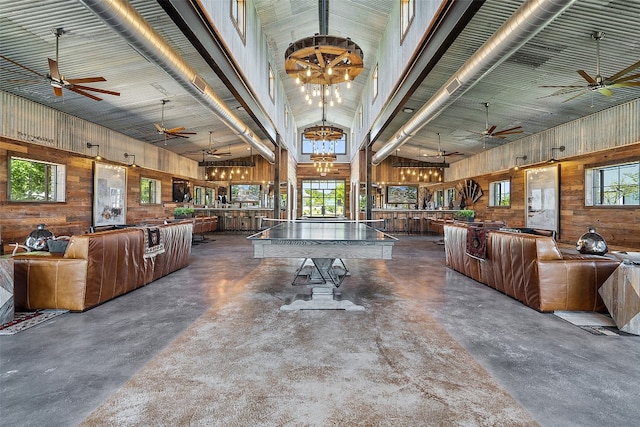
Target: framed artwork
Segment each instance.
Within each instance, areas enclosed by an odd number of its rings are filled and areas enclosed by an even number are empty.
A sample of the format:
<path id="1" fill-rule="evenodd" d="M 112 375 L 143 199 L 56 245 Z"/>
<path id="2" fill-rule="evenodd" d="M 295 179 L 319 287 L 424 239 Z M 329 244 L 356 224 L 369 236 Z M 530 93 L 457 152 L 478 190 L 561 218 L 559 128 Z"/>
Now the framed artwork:
<path id="1" fill-rule="evenodd" d="M 260 202 L 260 196 L 261 186 L 258 184 L 231 184 L 230 187 L 231 198 L 231 202 Z"/>
<path id="2" fill-rule="evenodd" d="M 526 187 L 527 203 L 525 222 L 527 228 L 537 228 L 541 229 L 559 231 L 559 165 L 552 165 L 552 166 L 530 169 L 526 170 L 525 183 Z"/>
<path id="3" fill-rule="evenodd" d="M 418 187 L 410 185 L 388 185 L 387 188 L 387 204 L 417 204 L 418 198 Z"/>
<path id="4" fill-rule="evenodd" d="M 126 225 L 126 197 L 127 167 L 94 162 L 93 221 L 93 226 L 116 225 Z"/>

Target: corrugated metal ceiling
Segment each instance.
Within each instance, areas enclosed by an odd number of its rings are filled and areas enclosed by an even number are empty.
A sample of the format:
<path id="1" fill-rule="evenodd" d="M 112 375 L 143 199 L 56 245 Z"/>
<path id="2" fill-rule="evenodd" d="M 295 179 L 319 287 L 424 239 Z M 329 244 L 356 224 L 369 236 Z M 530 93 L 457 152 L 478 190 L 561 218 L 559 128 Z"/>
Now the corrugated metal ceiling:
<path id="1" fill-rule="evenodd" d="M 119 131 L 147 143 L 162 143 L 152 124 L 161 119 L 161 99 L 170 99 L 165 109 L 166 127 L 182 126 L 199 134 L 187 140 L 170 140 L 167 148 L 200 159 L 201 150 L 209 146 L 209 130 L 214 130 L 214 145 L 224 150 L 240 141 L 210 110 L 198 103 L 167 75 L 141 56 L 78 2 L 53 0 L 0 0 L 0 53 L 41 74 L 47 74 L 47 57 L 55 58 L 55 37 L 51 30 L 61 27 L 69 31 L 60 38 L 60 70 L 67 78 L 103 76 L 108 80 L 94 86 L 123 93 L 120 97 L 105 95 L 100 103 L 72 94 L 57 99 L 45 79 L 29 84 L 23 80 L 38 80 L 38 76 L 0 59 L 0 89 L 10 92 Z M 562 89 L 542 88 L 541 85 L 582 85 L 586 83 L 575 70 L 583 69 L 593 76 L 596 68 L 596 46 L 590 36 L 593 31 L 604 31 L 606 35 L 601 42 L 601 75 L 608 76 L 640 60 L 640 0 L 580 0 L 415 135 L 401 150 L 403 156 L 419 158 L 426 154 L 436 154 L 438 131 L 443 149 L 469 155 L 484 150 L 480 132 L 485 129 L 485 102 L 489 103 L 489 122 L 501 129 L 521 124 L 526 132 L 503 140 L 488 140 L 489 146 L 514 140 L 640 96 L 640 87 L 617 89 L 611 98 L 591 92 L 568 102 Z M 254 0 L 263 30 L 280 74 L 297 123 L 300 127 L 320 122 L 319 109 L 298 105 L 299 93 L 283 70 L 284 52 L 290 42 L 319 32 L 318 0 Z M 406 104 L 417 111 L 469 57 L 524 2 L 513 0 L 488 0 Z M 329 34 L 352 38 L 365 52 L 365 69 L 360 76 L 369 76 L 378 48 L 395 0 L 331 0 L 330 5 Z M 205 63 L 156 1 L 132 0 L 132 4 L 234 110 L 240 104 Z M 327 120 L 345 128 L 353 121 L 366 79 L 358 78 L 349 93 L 343 91 L 344 103 Z M 385 142 L 411 117 L 401 112 L 382 133 L 374 149 Z M 260 136 L 260 129 L 245 112 L 238 111 L 238 115 Z M 246 155 L 243 144 L 239 143 L 234 155 Z"/>

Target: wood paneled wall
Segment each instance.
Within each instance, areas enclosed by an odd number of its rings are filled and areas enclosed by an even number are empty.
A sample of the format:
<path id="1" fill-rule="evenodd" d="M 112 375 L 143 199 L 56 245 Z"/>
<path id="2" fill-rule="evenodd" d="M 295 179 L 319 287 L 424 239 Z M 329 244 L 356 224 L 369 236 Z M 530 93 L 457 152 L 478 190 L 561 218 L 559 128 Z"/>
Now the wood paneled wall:
<path id="1" fill-rule="evenodd" d="M 636 206 L 585 206 L 585 169 L 587 168 L 640 160 L 640 143 L 576 157 L 559 162 L 560 166 L 560 215 L 558 240 L 563 243 L 573 245 L 577 242 L 578 238 L 592 226 L 603 236 L 612 250 L 629 250 L 640 251 L 640 208 Z M 505 221 L 509 227 L 525 227 L 525 168 L 518 170 L 513 169 L 496 173 L 473 177 L 483 190 L 483 196 L 470 208 L 476 210 L 476 218 L 482 220 L 496 220 Z M 492 182 L 511 179 L 511 207 L 488 207 L 489 185 Z M 429 192 L 454 187 L 459 181 L 455 181 L 429 186 Z"/>
<path id="2" fill-rule="evenodd" d="M 12 249 L 8 245 L 15 243 L 23 244 L 29 233 L 42 223 L 55 235 L 70 235 L 87 233 L 92 224 L 93 182 L 93 158 L 40 145 L 26 143 L 5 138 L 0 138 L 0 224 L 5 253 Z M 7 202 L 8 180 L 8 160 L 11 155 L 66 165 L 66 202 L 57 203 L 17 202 Z M 139 167 L 135 168 L 128 167 L 127 172 L 127 210 L 126 219 L 129 224 L 141 223 L 149 219 L 166 218 L 172 216 L 175 203 L 171 203 L 172 195 L 172 177 L 190 179 L 192 186 L 214 187 L 213 183 L 165 173 Z M 141 176 L 161 180 L 161 205 L 140 205 L 140 180 Z"/>
<path id="3" fill-rule="evenodd" d="M 404 183 L 435 183 L 440 182 L 443 176 L 443 168 L 435 168 L 411 169 L 417 174 L 409 176 L 404 168 L 405 175 L 401 174 L 404 169 L 393 167 L 393 163 L 398 162 L 409 163 L 413 160 L 395 156 L 389 156 L 378 165 L 372 168 L 372 183 L 391 183 L 395 184 Z M 360 178 L 360 182 L 366 182 L 366 154 L 362 149 L 359 153 Z M 422 172 L 422 177 L 419 176 Z"/>

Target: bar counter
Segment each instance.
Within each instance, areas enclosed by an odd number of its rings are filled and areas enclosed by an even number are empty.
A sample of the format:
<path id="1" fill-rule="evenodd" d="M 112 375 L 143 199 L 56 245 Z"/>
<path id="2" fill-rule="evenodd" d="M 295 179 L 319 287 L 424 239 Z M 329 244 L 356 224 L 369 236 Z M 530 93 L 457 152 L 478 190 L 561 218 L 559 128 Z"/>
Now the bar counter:
<path id="1" fill-rule="evenodd" d="M 384 219 L 384 231 L 391 233 L 397 232 L 408 233 L 427 233 L 438 232 L 438 228 L 432 226 L 433 222 L 443 221 L 447 219 L 453 219 L 455 215 L 460 210 L 440 209 L 427 210 L 419 209 L 372 209 L 372 219 Z"/>
<path id="2" fill-rule="evenodd" d="M 197 206 L 194 210 L 196 216 L 218 216 L 218 230 L 221 231 L 255 232 L 265 227 L 262 224 L 262 218 L 273 218 L 273 208 L 245 207 L 230 207 L 226 208 L 218 207 L 199 208 Z"/>

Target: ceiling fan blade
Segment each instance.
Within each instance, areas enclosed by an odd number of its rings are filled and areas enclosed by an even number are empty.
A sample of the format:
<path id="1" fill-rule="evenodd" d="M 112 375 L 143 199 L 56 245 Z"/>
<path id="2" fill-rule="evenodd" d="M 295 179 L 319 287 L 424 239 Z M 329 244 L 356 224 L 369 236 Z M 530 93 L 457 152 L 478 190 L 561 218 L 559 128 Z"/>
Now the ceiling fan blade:
<path id="1" fill-rule="evenodd" d="M 0 59 L 1 58 L 15 65 L 41 77 L 45 77 L 45 76 L 21 64 L 3 55 L 0 55 Z"/>
<path id="2" fill-rule="evenodd" d="M 639 67 L 640 67 L 640 61 L 637 62 L 622 70 L 610 77 L 609 80 L 615 81 L 620 77 L 629 72 Z"/>
<path id="3" fill-rule="evenodd" d="M 577 70 L 578 74 L 584 78 L 588 83 L 593 85 L 597 84 L 597 81 L 594 79 L 587 73 L 583 70 Z"/>
<path id="4" fill-rule="evenodd" d="M 170 132 L 174 134 L 189 135 L 195 135 L 198 133 L 194 132 L 184 132 L 180 131 L 182 132 Z"/>
<path id="5" fill-rule="evenodd" d="M 99 82 L 103 82 L 107 80 L 103 77 L 89 77 L 87 78 L 67 79 L 66 81 L 72 84 L 90 83 Z"/>
<path id="6" fill-rule="evenodd" d="M 486 134 L 491 135 L 493 133 L 497 126 L 495 125 L 493 125 L 493 126 L 488 129 L 487 128 Z"/>
<path id="7" fill-rule="evenodd" d="M 517 126 L 512 128 L 506 129 L 496 132 L 493 133 L 492 136 L 505 135 L 510 134 L 514 134 L 523 133 L 524 131 L 521 126 Z"/>
<path id="8" fill-rule="evenodd" d="M 162 127 L 156 123 L 153 123 L 154 127 L 157 129 L 158 133 L 163 133 L 164 131 Z"/>
<path id="9" fill-rule="evenodd" d="M 585 90 L 584 90 L 573 96 L 561 102 L 564 103 L 570 101 L 580 96 L 581 96 L 588 92 Z"/>
<path id="10" fill-rule="evenodd" d="M 48 57 L 49 69 L 49 73 L 52 79 L 59 81 L 63 80 L 62 79 L 58 67 L 58 62 L 49 58 Z"/>
<path id="11" fill-rule="evenodd" d="M 121 93 L 108 90 L 100 89 L 86 86 L 82 85 L 78 85 L 74 84 L 73 86 L 82 90 L 86 90 L 103 93 L 112 95 L 116 96 L 120 96 L 120 94 Z"/>
<path id="12" fill-rule="evenodd" d="M 613 96 L 613 94 L 614 94 L 612 90 L 606 87 L 604 87 L 599 89 L 598 88 L 598 92 L 602 94 L 602 95 L 609 96 Z"/>
<path id="13" fill-rule="evenodd" d="M 166 132 L 173 133 L 185 130 L 185 128 L 183 127 L 177 127 L 175 128 L 167 129 Z"/>
<path id="14" fill-rule="evenodd" d="M 62 88 L 53 86 L 53 89 L 54 95 L 58 97 L 64 96 L 63 95 Z"/>
<path id="15" fill-rule="evenodd" d="M 546 88 L 577 88 L 581 89 L 586 87 L 583 85 L 544 85 L 539 87 Z"/>
<path id="16" fill-rule="evenodd" d="M 621 78 L 620 78 L 614 81 L 614 85 L 615 84 L 622 82 L 626 82 L 633 79 L 640 78 L 640 74 L 636 74 Z"/>
<path id="17" fill-rule="evenodd" d="M 436 156 L 438 157 L 442 157 L 458 155 L 463 155 L 462 153 L 458 152 L 444 153 L 443 151 L 442 155 Z"/>
<path id="18" fill-rule="evenodd" d="M 182 135 L 179 133 L 174 133 L 167 131 L 165 131 L 165 134 L 168 135 L 181 138 L 189 138 L 188 136 Z"/>
<path id="19" fill-rule="evenodd" d="M 92 99 L 97 101 L 101 101 L 102 99 L 94 95 L 77 88 L 78 87 L 69 87 L 67 88 L 73 92 L 74 92 Z"/>
<path id="20" fill-rule="evenodd" d="M 622 82 L 614 84 L 612 87 L 625 87 L 636 86 L 640 86 L 640 81 L 635 81 L 637 82 Z"/>

